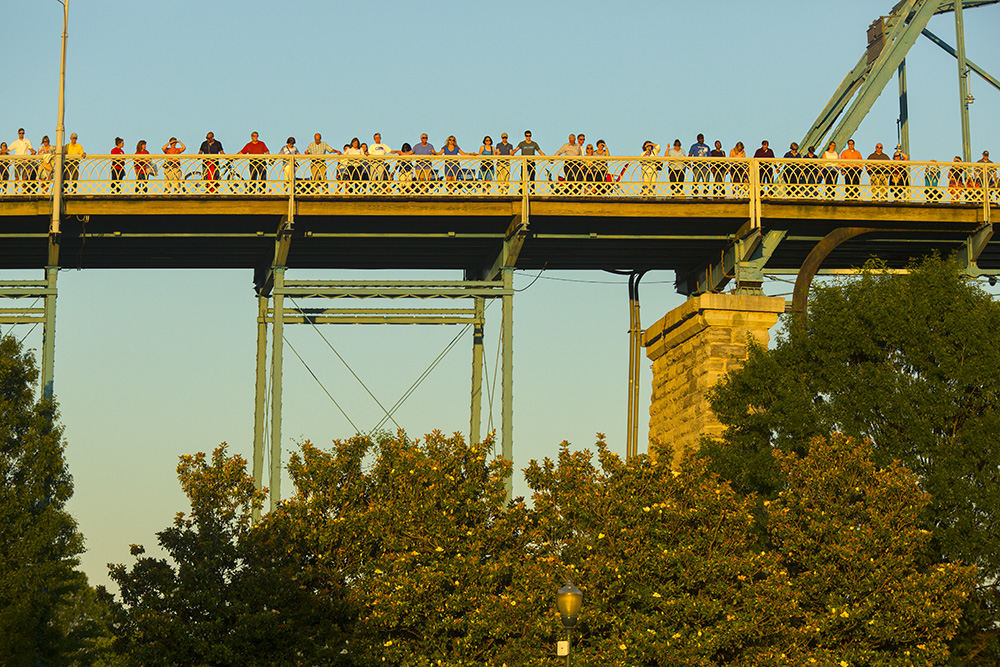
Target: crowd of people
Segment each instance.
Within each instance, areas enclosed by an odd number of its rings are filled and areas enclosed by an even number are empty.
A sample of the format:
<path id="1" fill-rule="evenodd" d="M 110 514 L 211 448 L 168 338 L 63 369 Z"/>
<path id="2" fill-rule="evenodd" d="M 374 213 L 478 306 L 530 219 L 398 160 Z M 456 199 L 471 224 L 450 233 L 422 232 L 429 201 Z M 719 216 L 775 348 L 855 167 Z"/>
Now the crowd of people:
<path id="1" fill-rule="evenodd" d="M 502 132 L 498 144 L 487 134 L 476 152 L 463 151 L 452 134 L 438 151 L 424 132 L 415 144 L 403 143 L 397 150 L 384 143 L 379 132 L 374 133 L 371 144 L 354 137 L 339 150 L 329 145 L 318 132 L 301 152 L 294 137 L 289 136 L 277 155 L 338 156 L 335 179 L 349 181 L 412 180 L 425 181 L 439 178 L 431 160 L 416 159 L 402 163 L 392 175 L 383 161 L 365 159 L 369 157 L 406 156 L 478 156 L 495 159 L 482 160 L 476 179 L 510 181 L 510 162 L 501 158 L 517 156 L 546 156 L 528 129 L 517 146 L 508 141 L 508 132 Z M 794 141 L 782 158 L 820 161 L 814 165 L 784 166 L 780 174 L 781 183 L 807 186 L 806 194 L 816 194 L 821 186 L 835 189 L 842 176 L 847 197 L 859 197 L 862 173 L 867 172 L 873 199 L 884 199 L 889 192 L 910 186 L 910 171 L 899 164 L 910 159 L 899 144 L 892 156 L 883 151 L 883 143 L 877 143 L 873 152 L 864 158 L 852 138 L 841 152 L 832 140 L 821 154 L 811 145 L 803 153 Z M 735 160 L 748 157 L 743 142 L 739 142 L 727 153 L 718 139 L 711 148 L 701 133 L 686 151 L 678 138 L 664 149 L 651 140 L 643 141 L 639 162 L 644 194 L 650 194 L 665 165 L 672 192 L 678 193 L 689 169 L 694 182 L 717 193 L 728 176 L 730 182 L 746 187 L 751 177 L 746 164 Z M 606 161 L 613 156 L 603 138 L 592 145 L 583 133 L 569 133 L 568 140 L 551 155 L 567 158 L 595 158 L 587 160 L 564 160 L 560 180 L 594 183 L 614 180 Z M 56 149 L 44 135 L 38 148 L 34 148 L 21 127 L 16 141 L 0 143 L 0 156 L 40 155 L 40 161 L 14 161 L 13 178 L 20 181 L 52 181 Z M 996 169 L 979 170 L 955 165 L 947 169 L 947 186 L 953 194 L 965 188 L 982 187 L 984 177 L 996 186 Z M 250 140 L 234 155 L 248 155 L 248 174 L 250 181 L 267 181 L 267 161 L 251 157 L 271 154 L 257 132 L 251 133 Z M 162 147 L 164 177 L 169 181 L 180 181 L 184 176 L 178 156 L 188 150 L 184 143 L 173 136 Z M 87 155 L 74 132 L 64 148 L 64 177 L 71 189 L 79 177 L 79 162 Z M 158 174 L 158 165 L 149 157 L 131 158 L 136 182 L 144 182 Z M 227 155 L 221 142 L 209 131 L 197 150 L 199 155 Z M 118 191 L 128 172 L 124 158 L 111 160 L 112 191 Z M 941 170 L 933 159 L 923 171 L 924 186 L 937 189 L 942 186 Z M 444 162 L 443 181 L 463 180 L 467 173 L 456 159 Z M 205 180 L 219 180 L 222 176 L 218 159 L 206 159 L 200 175 Z M 774 164 L 761 163 L 758 168 L 759 184 L 766 185 L 778 182 Z M 327 160 L 312 160 L 309 165 L 311 181 L 327 181 Z M 733 158 L 729 163 L 665 161 L 650 159 L 657 158 Z M 775 152 L 765 139 L 753 154 L 752 158 L 776 158 Z M 124 140 L 117 136 L 110 154 L 125 155 Z M 12 175 L 8 164 L 0 160 L 0 181 L 8 181 Z M 134 155 L 149 156 L 146 140 L 139 140 Z M 527 180 L 537 180 L 535 162 L 526 163 Z M 884 167 L 839 161 L 891 162 Z M 991 164 L 988 150 L 977 163 Z M 958 155 L 952 162 L 963 162 Z"/>

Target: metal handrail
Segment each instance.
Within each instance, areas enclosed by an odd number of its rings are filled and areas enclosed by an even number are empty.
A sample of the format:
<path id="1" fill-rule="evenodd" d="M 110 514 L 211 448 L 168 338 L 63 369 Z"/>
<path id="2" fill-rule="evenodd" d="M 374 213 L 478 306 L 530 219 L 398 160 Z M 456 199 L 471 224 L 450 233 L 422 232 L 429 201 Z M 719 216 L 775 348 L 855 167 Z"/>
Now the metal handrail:
<path id="1" fill-rule="evenodd" d="M 242 198 L 272 197 L 405 198 L 415 197 L 450 198 L 566 197 L 575 199 L 640 198 L 659 200 L 698 199 L 749 201 L 752 209 L 756 202 L 805 200 L 987 205 L 1000 203 L 997 165 L 987 163 L 761 158 L 692 158 L 613 156 L 602 157 L 480 156 L 194 155 L 111 155 L 65 156 L 63 196 L 151 198 L 173 197 Z M 36 199 L 52 195 L 54 160 L 43 156 L 0 156 L 0 199 Z"/>

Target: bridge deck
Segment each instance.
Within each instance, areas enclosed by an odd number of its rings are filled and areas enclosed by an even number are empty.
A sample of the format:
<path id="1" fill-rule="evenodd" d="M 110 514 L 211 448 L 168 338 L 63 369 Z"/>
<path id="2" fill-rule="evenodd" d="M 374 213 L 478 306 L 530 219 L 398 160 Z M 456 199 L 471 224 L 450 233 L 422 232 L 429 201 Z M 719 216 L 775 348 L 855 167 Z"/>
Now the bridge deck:
<path id="1" fill-rule="evenodd" d="M 291 210 L 294 221 L 286 266 L 295 269 L 485 269 L 495 262 L 514 219 L 529 221 L 515 266 L 530 269 L 672 269 L 684 274 L 711 264 L 750 227 L 788 232 L 766 263 L 769 269 L 796 269 L 818 241 L 835 228 L 862 226 L 873 230 L 838 246 L 823 266 L 852 269 L 875 254 L 896 267 L 931 250 L 953 253 L 997 211 L 1000 199 L 993 165 L 838 162 L 834 186 L 822 183 L 832 167 L 816 160 L 655 159 L 611 158 L 607 160 L 552 158 L 497 160 L 398 157 L 364 162 L 365 180 L 348 180 L 359 166 L 324 157 L 319 175 L 317 157 L 267 156 L 265 166 L 254 167 L 248 157 L 181 156 L 189 180 L 168 180 L 172 157 L 92 156 L 67 167 L 60 240 L 61 263 L 86 268 L 247 268 L 265 270 L 274 263 L 274 237 Z M 52 182 L 26 179 L 0 182 L 0 269 L 40 268 L 48 263 Z M 1000 270 L 1000 244 L 989 243 L 978 259 L 981 270 Z M 20 159 L 7 166 L 10 173 L 26 175 L 39 160 Z M 134 175 L 148 161 L 161 166 L 145 182 Z M 432 181 L 402 179 L 429 164 Z M 201 173 L 215 163 L 226 180 L 204 180 Z M 491 168 L 490 178 L 509 174 L 508 181 L 482 179 L 484 166 Z M 248 180 L 248 169 L 257 169 L 263 180 Z M 667 175 L 681 175 L 685 182 L 669 182 Z M 441 181 L 442 174 L 454 174 L 458 181 Z M 891 186 L 902 173 L 905 186 Z M 857 185 L 845 182 L 852 172 Z"/>

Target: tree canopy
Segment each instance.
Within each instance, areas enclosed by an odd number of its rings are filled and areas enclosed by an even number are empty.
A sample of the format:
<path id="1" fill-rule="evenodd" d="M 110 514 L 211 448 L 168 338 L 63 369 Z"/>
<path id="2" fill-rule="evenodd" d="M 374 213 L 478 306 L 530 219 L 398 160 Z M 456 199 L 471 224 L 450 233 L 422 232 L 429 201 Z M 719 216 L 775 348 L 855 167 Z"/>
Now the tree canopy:
<path id="1" fill-rule="evenodd" d="M 32 357 L 13 337 L 0 337 L 0 527 L 0 664 L 11 667 L 57 664 L 68 649 L 67 627 L 59 622 L 60 611 L 87 584 L 84 575 L 77 570 L 78 558 L 84 547 L 83 539 L 66 507 L 73 492 L 72 478 L 67 469 L 57 407 L 52 399 L 35 400 L 38 373 Z"/>
<path id="2" fill-rule="evenodd" d="M 556 641 L 564 637 L 553 594 L 571 576 L 586 596 L 575 638 L 576 664 L 597 666 L 918 665 L 942 665 L 974 579 L 974 567 L 932 561 L 931 534 L 919 524 L 930 498 L 902 465 L 877 466 L 868 445 L 840 435 L 812 440 L 805 455 L 780 455 L 781 488 L 773 500 L 740 493 L 693 457 L 680 472 L 644 455 L 624 462 L 599 439 L 595 454 L 563 447 L 557 460 L 534 461 L 525 472 L 533 498 L 507 502 L 503 485 L 511 464 L 492 456 L 493 441 L 473 444 L 436 432 L 419 441 L 400 433 L 375 440 L 358 436 L 324 450 L 306 442 L 288 463 L 296 492 L 253 527 L 248 520 L 260 496 L 246 477 L 244 461 L 220 448 L 211 456 L 184 457 L 178 471 L 193 508 L 158 536 L 173 562 L 148 558 L 136 547 L 136 564 L 116 567 L 113 576 L 122 588 L 120 647 L 129 653 L 129 664 L 258 665 L 268 664 L 442 666 L 539 664 L 552 660 Z"/>
<path id="3" fill-rule="evenodd" d="M 713 410 L 727 427 L 720 439 L 703 441 L 701 452 L 721 474 L 744 492 L 758 492 L 772 498 L 786 482 L 776 451 L 807 453 L 812 438 L 836 431 L 871 442 L 876 463 L 884 466 L 898 460 L 914 473 L 931 501 L 921 519 L 923 529 L 932 531 L 931 546 L 935 561 L 976 565 L 979 586 L 966 611 L 963 630 L 952 646 L 965 660 L 999 660 L 996 623 L 1000 618 L 996 585 L 1000 570 L 1000 543 L 997 516 L 1000 500 L 1000 350 L 995 337 L 1000 328 L 1000 305 L 974 283 L 963 277 L 954 261 L 933 257 L 914 263 L 907 274 L 890 273 L 877 263 L 869 264 L 862 276 L 813 287 L 807 319 L 778 336 L 772 350 L 753 345 L 743 368 L 726 376 L 709 395 Z"/>

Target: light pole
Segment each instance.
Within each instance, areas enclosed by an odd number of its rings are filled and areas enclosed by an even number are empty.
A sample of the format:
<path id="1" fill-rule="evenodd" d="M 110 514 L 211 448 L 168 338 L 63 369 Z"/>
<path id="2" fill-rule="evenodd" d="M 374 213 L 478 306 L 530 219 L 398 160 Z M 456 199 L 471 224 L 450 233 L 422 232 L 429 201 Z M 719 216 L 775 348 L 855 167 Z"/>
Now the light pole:
<path id="1" fill-rule="evenodd" d="M 571 667 L 571 657 L 572 653 L 571 632 L 576 623 L 582 604 L 583 594 L 568 577 L 566 583 L 557 593 L 556 602 L 566 634 L 566 667 Z"/>
<path id="2" fill-rule="evenodd" d="M 50 234 L 58 236 L 60 232 L 60 222 L 61 218 L 65 130 L 64 126 L 65 106 L 65 84 L 66 58 L 68 34 L 68 8 L 69 0 L 55 0 L 62 5 L 64 9 L 62 38 L 61 43 L 61 56 L 56 135 L 56 152 L 53 179 L 53 201 L 50 228 Z"/>

